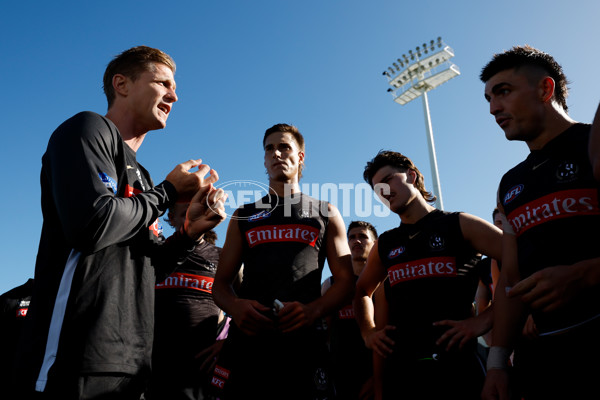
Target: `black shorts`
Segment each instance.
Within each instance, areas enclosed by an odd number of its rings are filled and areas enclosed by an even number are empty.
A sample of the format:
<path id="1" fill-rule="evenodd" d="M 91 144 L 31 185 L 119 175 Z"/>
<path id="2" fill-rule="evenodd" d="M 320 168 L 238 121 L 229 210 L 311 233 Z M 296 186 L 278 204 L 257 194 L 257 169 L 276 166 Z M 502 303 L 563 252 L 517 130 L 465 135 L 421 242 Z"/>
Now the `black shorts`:
<path id="1" fill-rule="evenodd" d="M 332 399 L 333 387 L 330 377 L 328 352 L 325 340 L 325 333 L 312 330 L 305 330 L 291 334 L 262 335 L 258 337 L 248 337 L 232 326 L 219 356 L 211 382 L 216 394 L 223 400 L 244 399 L 278 399 L 295 400 Z"/>
<path id="2" fill-rule="evenodd" d="M 435 359 L 429 357 L 418 360 L 396 362 L 392 365 L 386 361 L 383 379 L 383 399 L 409 399 L 430 400 L 447 399 L 480 400 L 485 376 L 485 367 L 476 351 L 470 351 L 457 356 Z"/>
<path id="3" fill-rule="evenodd" d="M 600 355 L 600 317 L 588 323 L 560 334 L 539 337 L 533 340 L 522 339 L 515 351 L 514 361 L 515 385 L 525 399 L 577 399 L 590 398 L 590 393 L 597 393 L 598 389 L 597 379 L 600 374 L 600 366 L 598 362 Z"/>

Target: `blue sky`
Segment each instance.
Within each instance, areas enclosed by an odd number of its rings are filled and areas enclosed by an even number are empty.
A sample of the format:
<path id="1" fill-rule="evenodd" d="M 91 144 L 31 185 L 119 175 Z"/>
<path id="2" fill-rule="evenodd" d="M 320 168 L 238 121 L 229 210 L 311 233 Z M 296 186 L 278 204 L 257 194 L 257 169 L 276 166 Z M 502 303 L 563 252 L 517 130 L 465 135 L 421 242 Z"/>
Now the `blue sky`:
<path id="1" fill-rule="evenodd" d="M 4 228 L 0 234 L 3 262 L 0 268 L 0 294 L 24 282 L 33 275 L 41 224 L 39 176 L 42 155 L 51 132 L 63 121 L 83 109 L 105 114 L 107 104 L 102 91 L 102 76 L 107 62 L 122 50 L 142 44 L 162 49 L 175 59 L 178 102 L 174 107 L 166 129 L 149 133 L 137 155 L 158 184 L 176 164 L 192 158 L 201 158 L 219 172 L 222 183 L 251 180 L 266 183 L 261 140 L 265 129 L 280 121 L 296 125 L 306 138 L 306 167 L 302 183 L 316 186 L 362 183 L 363 165 L 381 149 L 400 151 L 410 157 L 423 172 L 428 189 L 432 188 L 423 109 L 420 99 L 401 107 L 393 101 L 382 73 L 402 53 L 439 36 L 455 50 L 454 63 L 460 68 L 461 74 L 428 94 L 445 210 L 469 212 L 491 221 L 497 184 L 502 174 L 529 153 L 523 142 L 508 142 L 488 111 L 478 73 L 493 54 L 519 44 L 530 44 L 554 55 L 570 80 L 569 114 L 578 121 L 591 122 L 599 100 L 597 79 L 600 2 L 590 0 L 563 2 L 551 6 L 547 0 L 515 1 L 333 1 L 173 1 L 110 1 L 4 2 L 0 19 L 3 88 L 0 103 L 2 115 L 0 162 L 4 182 L 0 204 L 4 214 Z M 379 216 L 372 214 L 359 217 L 372 222 L 381 233 L 398 225 L 397 215 Z M 357 218 L 353 191 L 346 200 L 340 191 L 336 204 L 349 210 L 344 216 L 346 224 Z M 222 246 L 228 220 L 216 229 Z M 172 233 L 164 222 L 165 234 Z"/>

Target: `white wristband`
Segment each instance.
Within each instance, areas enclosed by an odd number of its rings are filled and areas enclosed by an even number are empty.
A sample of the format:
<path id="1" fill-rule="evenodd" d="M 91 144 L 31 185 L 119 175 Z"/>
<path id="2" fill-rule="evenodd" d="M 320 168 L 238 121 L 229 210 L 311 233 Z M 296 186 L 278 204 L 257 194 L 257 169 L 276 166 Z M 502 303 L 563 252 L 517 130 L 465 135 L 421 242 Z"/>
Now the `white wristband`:
<path id="1" fill-rule="evenodd" d="M 487 359 L 487 370 L 494 369 L 507 369 L 509 366 L 509 361 L 512 351 L 508 348 L 497 346 L 492 346 L 489 351 Z"/>

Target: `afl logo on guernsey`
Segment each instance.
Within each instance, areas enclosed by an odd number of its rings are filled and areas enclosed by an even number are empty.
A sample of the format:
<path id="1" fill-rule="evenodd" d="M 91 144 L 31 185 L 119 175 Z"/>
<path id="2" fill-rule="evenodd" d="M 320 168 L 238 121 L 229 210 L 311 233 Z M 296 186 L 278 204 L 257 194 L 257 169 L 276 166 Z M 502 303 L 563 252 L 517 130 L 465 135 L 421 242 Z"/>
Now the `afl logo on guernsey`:
<path id="1" fill-rule="evenodd" d="M 253 222 L 265 219 L 271 216 L 271 212 L 267 211 L 262 211 L 260 212 L 249 217 L 248 216 L 248 221 L 251 222 Z"/>
<path id="2" fill-rule="evenodd" d="M 518 184 L 509 190 L 506 194 L 503 200 L 503 204 L 505 205 L 509 203 L 515 199 L 523 190 L 524 189 L 524 185 L 522 184 Z"/>
<path id="3" fill-rule="evenodd" d="M 388 259 L 392 259 L 397 257 L 405 251 L 405 247 L 404 246 L 400 246 L 400 247 L 394 249 L 390 251 L 390 252 L 388 255 Z"/>

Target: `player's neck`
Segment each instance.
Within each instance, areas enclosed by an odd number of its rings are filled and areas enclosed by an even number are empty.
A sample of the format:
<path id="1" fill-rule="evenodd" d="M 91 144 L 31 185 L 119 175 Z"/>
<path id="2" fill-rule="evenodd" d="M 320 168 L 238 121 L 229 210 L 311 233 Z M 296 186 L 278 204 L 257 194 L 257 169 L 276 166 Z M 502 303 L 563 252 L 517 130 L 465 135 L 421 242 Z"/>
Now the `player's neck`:
<path id="1" fill-rule="evenodd" d="M 574 120 L 561 108 L 553 108 L 553 109 L 544 120 L 542 128 L 539 134 L 534 139 L 526 141 L 530 151 L 541 149 L 549 142 L 558 136 L 572 126 L 578 122 Z"/>
<path id="2" fill-rule="evenodd" d="M 355 276 L 359 276 L 362 271 L 366 265 L 367 260 L 362 258 L 358 259 L 352 259 L 352 262 L 353 272 Z"/>
<path id="3" fill-rule="evenodd" d="M 403 210 L 399 214 L 402 223 L 407 224 L 414 224 L 427 215 L 432 211 L 435 210 L 435 207 L 426 202 L 425 198 L 419 197 L 412 202 Z"/>
<path id="4" fill-rule="evenodd" d="M 143 142 L 146 135 L 147 131 L 139 128 L 135 121 L 128 117 L 128 113 L 120 112 L 118 108 L 112 107 L 105 116 L 107 118 L 113 122 L 117 128 L 124 142 L 136 152 L 140 147 Z"/>
<path id="5" fill-rule="evenodd" d="M 277 194 L 280 197 L 288 196 L 296 193 L 300 193 L 300 187 L 297 179 L 293 180 L 289 180 L 283 181 L 269 179 L 269 184 L 270 192 Z"/>

